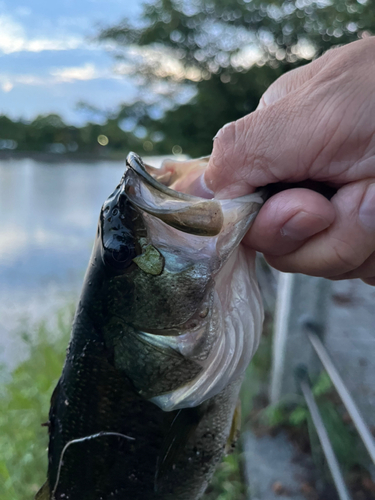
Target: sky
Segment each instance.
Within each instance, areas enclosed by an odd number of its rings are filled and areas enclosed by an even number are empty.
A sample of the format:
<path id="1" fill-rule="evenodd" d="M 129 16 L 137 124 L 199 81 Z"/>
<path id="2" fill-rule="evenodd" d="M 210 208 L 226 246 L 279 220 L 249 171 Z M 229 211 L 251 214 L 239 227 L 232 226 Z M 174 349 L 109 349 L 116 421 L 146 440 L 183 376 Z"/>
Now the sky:
<path id="1" fill-rule="evenodd" d="M 123 76 L 116 74 L 113 70 L 115 62 L 103 45 L 93 42 L 93 36 L 98 33 L 99 27 L 115 24 L 125 17 L 135 19 L 140 11 L 140 0 L 60 0 L 56 3 L 50 0 L 0 0 L 0 113 L 15 119 L 33 120 L 38 114 L 57 113 L 68 123 L 80 125 L 91 119 L 99 118 L 78 109 L 77 104 L 82 101 L 97 108 L 109 110 L 116 109 L 119 104 L 130 100 L 135 93 L 133 85 Z"/>

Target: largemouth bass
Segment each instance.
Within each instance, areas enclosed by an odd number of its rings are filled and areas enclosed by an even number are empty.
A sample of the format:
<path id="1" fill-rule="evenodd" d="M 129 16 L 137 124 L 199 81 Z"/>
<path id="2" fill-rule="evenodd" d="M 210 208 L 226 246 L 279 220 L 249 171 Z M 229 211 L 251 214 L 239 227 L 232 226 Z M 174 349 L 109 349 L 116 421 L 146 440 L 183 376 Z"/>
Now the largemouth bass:
<path id="1" fill-rule="evenodd" d="M 203 199 L 171 189 L 166 184 L 174 186 L 197 168 L 195 162 L 188 162 L 187 168 L 159 174 L 160 182 L 149 173 L 138 156 L 130 152 L 121 182 L 105 202 L 101 210 L 96 238 L 75 317 L 63 372 L 52 396 L 49 418 L 48 480 L 37 495 L 37 500 L 195 500 L 202 496 L 214 471 L 235 433 L 236 408 L 242 376 L 258 344 L 262 322 L 262 308 L 254 270 L 254 259 L 249 259 L 239 244 L 263 202 L 259 193 L 232 200 Z"/>

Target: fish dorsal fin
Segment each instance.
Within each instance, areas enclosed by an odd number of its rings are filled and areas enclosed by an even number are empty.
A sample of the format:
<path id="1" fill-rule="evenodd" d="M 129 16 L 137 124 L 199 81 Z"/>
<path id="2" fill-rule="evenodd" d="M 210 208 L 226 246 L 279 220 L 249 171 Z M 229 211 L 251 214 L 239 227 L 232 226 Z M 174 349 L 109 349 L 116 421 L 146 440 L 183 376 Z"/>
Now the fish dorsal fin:
<path id="1" fill-rule="evenodd" d="M 162 482 L 168 472 L 172 469 L 180 454 L 181 454 L 190 438 L 197 428 L 201 418 L 201 413 L 198 408 L 192 408 L 190 409 L 182 409 L 177 412 L 164 439 L 158 459 L 156 470 L 154 488 L 156 492 L 160 491 Z"/>
<path id="2" fill-rule="evenodd" d="M 48 480 L 47 480 L 35 495 L 35 500 L 50 500 L 50 490 L 48 482 Z"/>

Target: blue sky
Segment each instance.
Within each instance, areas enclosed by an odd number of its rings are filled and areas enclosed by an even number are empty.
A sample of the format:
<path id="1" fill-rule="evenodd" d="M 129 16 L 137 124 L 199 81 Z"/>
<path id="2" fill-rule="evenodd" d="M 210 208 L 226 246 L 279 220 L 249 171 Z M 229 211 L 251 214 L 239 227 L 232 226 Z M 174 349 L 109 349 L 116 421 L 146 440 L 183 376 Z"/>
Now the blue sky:
<path id="1" fill-rule="evenodd" d="M 99 108 L 114 109 L 122 102 L 130 100 L 134 94 L 134 88 L 130 82 L 113 71 L 114 61 L 104 47 L 92 42 L 90 38 L 98 32 L 99 26 L 105 26 L 116 23 L 124 17 L 136 18 L 140 11 L 140 2 L 136 0 L 61 0 L 55 3 L 50 0 L 0 0 L 0 113 L 15 118 L 33 119 L 36 115 L 54 112 L 60 114 L 68 123 L 81 124 L 88 118 L 87 114 L 76 109 L 77 102 L 82 101 Z"/>

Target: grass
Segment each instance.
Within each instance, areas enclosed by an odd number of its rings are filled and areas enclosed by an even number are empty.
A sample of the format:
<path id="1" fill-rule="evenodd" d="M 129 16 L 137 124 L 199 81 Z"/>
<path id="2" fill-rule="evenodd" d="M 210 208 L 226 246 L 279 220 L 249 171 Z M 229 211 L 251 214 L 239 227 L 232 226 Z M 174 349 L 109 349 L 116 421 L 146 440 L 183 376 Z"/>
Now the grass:
<path id="1" fill-rule="evenodd" d="M 0 391 L 0 498 L 4 500 L 30 500 L 45 480 L 47 468 L 47 429 L 40 424 L 47 421 L 51 394 L 60 375 L 70 331 L 72 312 L 70 307 L 58 314 L 56 329 L 52 331 L 42 322 L 32 334 L 25 331 L 20 334 L 22 338 L 28 345 L 28 357 L 12 373 L 11 379 L 1 386 Z M 9 378 L 3 373 L 5 380 Z"/>
<path id="2" fill-rule="evenodd" d="M 241 462 L 241 454 L 238 446 L 234 452 L 223 459 L 223 460 L 216 470 L 215 474 L 202 500 L 246 500 L 246 487 L 242 477 Z"/>

